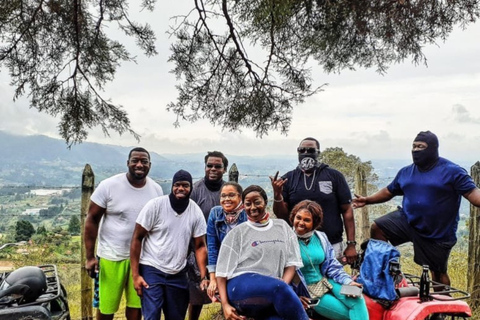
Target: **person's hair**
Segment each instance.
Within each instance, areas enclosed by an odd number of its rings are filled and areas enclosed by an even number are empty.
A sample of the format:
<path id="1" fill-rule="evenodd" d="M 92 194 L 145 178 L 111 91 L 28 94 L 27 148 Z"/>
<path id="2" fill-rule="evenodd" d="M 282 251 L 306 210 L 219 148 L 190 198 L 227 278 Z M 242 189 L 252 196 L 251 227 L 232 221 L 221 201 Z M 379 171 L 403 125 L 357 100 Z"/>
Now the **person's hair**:
<path id="1" fill-rule="evenodd" d="M 237 183 L 233 181 L 229 181 L 227 182 L 226 182 L 222 185 L 221 189 L 222 191 L 224 187 L 229 186 L 233 186 L 241 196 L 243 192 L 243 189 L 240 184 Z"/>
<path id="2" fill-rule="evenodd" d="M 209 151 L 205 157 L 204 162 L 207 163 L 209 157 L 216 157 L 221 158 L 224 166 L 224 169 L 227 170 L 228 166 L 228 160 L 222 152 L 218 151 Z"/>
<path id="3" fill-rule="evenodd" d="M 318 151 L 319 149 L 320 151 L 320 145 L 318 140 L 312 137 L 306 137 L 308 138 L 304 138 L 300 143 L 306 140 L 313 141 L 316 143 Z"/>
<path id="4" fill-rule="evenodd" d="M 264 199 L 266 204 L 268 202 L 268 198 L 266 193 L 264 189 L 257 185 L 251 185 L 245 189 L 242 194 L 242 201 L 244 201 L 247 194 L 248 194 L 252 192 L 258 192 Z"/>
<path id="5" fill-rule="evenodd" d="M 131 149 L 129 153 L 127 161 L 128 160 L 130 160 L 131 154 L 134 152 L 142 152 L 147 153 L 148 157 L 149 161 L 150 160 L 150 156 L 149 152 L 145 149 L 141 147 L 136 147 L 132 149 Z"/>
<path id="6" fill-rule="evenodd" d="M 292 225 L 295 217 L 298 212 L 302 210 L 306 210 L 310 212 L 312 216 L 313 227 L 312 230 L 314 230 L 323 225 L 323 211 L 321 207 L 317 202 L 309 200 L 303 200 L 294 206 L 292 210 L 289 218 Z"/>

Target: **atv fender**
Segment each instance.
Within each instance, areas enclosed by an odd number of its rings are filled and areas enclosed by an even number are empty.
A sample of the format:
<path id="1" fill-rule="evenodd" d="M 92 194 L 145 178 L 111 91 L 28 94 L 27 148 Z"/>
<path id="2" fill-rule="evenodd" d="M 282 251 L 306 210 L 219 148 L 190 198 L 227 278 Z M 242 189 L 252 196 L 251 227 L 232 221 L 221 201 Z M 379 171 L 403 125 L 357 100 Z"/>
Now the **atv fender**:
<path id="1" fill-rule="evenodd" d="M 441 300 L 435 300 L 424 302 L 419 301 L 418 297 L 406 297 L 397 301 L 390 309 L 386 310 L 383 320 L 423 320 L 428 316 L 435 313 L 443 313 L 466 317 L 471 317 L 471 310 L 466 302 L 461 300 L 448 299 L 448 296 Z"/>

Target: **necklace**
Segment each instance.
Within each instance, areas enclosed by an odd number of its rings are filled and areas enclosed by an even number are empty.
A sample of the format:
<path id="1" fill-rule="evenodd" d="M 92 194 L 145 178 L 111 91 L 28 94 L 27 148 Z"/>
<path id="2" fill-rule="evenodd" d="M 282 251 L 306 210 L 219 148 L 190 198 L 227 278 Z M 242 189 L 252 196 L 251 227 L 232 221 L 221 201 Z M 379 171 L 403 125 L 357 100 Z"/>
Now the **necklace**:
<path id="1" fill-rule="evenodd" d="M 306 176 L 306 175 L 307 174 L 303 173 L 304 181 L 304 185 L 306 190 L 309 191 L 312 189 L 315 179 L 316 171 L 315 169 L 312 180 L 310 184 L 310 187 L 307 187 Z"/>

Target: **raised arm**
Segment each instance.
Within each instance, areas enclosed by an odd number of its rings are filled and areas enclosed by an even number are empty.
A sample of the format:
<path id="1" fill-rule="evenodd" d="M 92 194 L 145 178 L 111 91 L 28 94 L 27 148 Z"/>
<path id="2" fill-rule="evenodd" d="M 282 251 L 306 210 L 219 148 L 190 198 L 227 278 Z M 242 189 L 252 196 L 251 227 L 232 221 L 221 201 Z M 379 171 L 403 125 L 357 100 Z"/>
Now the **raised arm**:
<path id="1" fill-rule="evenodd" d="M 283 193 L 283 187 L 287 180 L 287 179 L 278 178 L 279 171 L 277 171 L 274 177 L 270 176 L 270 178 L 274 194 L 273 211 L 277 217 L 282 219 L 289 223 L 289 217 L 288 206 L 286 202 L 284 201 L 282 193 Z"/>
<path id="2" fill-rule="evenodd" d="M 479 188 L 475 188 L 463 195 L 471 204 L 477 207 L 480 207 L 480 190 Z"/>
<path id="3" fill-rule="evenodd" d="M 395 196 L 385 187 L 380 190 L 374 194 L 370 196 L 362 196 L 355 194 L 355 198 L 352 200 L 352 204 L 353 208 L 360 208 L 366 205 L 373 204 L 382 203 L 387 201 L 393 198 Z"/>

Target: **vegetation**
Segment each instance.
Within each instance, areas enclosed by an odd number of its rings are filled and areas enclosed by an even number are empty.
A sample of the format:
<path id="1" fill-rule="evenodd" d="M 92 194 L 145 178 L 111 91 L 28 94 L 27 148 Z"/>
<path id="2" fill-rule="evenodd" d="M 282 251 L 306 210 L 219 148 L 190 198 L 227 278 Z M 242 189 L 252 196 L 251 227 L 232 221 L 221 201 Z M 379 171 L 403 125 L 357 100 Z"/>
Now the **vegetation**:
<path id="1" fill-rule="evenodd" d="M 15 240 L 16 242 L 25 241 L 29 241 L 31 237 L 35 232 L 35 230 L 33 226 L 29 221 L 24 220 L 20 220 L 16 222 L 15 235 Z"/>
<path id="2" fill-rule="evenodd" d="M 68 227 L 68 232 L 72 235 L 79 235 L 81 231 L 81 228 L 80 221 L 77 215 L 72 215 L 72 218 L 71 216 L 70 221 Z"/>
<path id="3" fill-rule="evenodd" d="M 310 62 L 318 63 L 327 72 L 337 72 L 358 67 L 374 68 L 384 74 L 390 64 L 410 59 L 416 64 L 426 62 L 423 50 L 426 44 L 446 39 L 456 25 L 465 26 L 476 21 L 480 14 L 480 2 L 470 0 L 446 1 L 429 0 L 423 1 L 344 0 L 340 1 L 310 0 L 265 0 L 257 1 L 201 0 L 192 2 L 193 9 L 186 16 L 177 17 L 180 24 L 172 26 L 171 34 L 175 41 L 170 59 L 175 65 L 173 71 L 179 80 L 177 101 L 167 107 L 179 117 L 192 121 L 202 118 L 229 130 L 238 130 L 243 127 L 251 128 L 261 136 L 271 130 L 279 130 L 285 134 L 290 126 L 292 107 L 322 89 L 313 85 L 310 75 Z M 121 134 L 128 132 L 138 139 L 138 135 L 131 129 L 129 119 L 123 108 L 102 96 L 102 91 L 107 83 L 113 80 L 117 69 L 123 62 L 135 60 L 122 43 L 109 35 L 107 29 L 117 26 L 128 37 L 132 37 L 147 56 L 156 55 L 155 34 L 149 25 L 138 23 L 129 19 L 129 0 L 94 1 L 90 0 L 55 1 L 0 1 L 0 67 L 8 70 L 15 91 L 14 99 L 27 95 L 30 99 L 30 106 L 60 119 L 59 132 L 69 145 L 86 140 L 90 127 L 99 126 L 106 135 L 112 130 Z M 141 0 L 142 8 L 153 11 L 156 0 Z"/>

